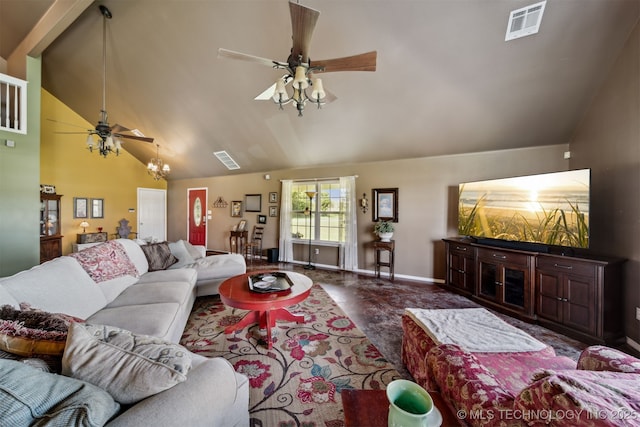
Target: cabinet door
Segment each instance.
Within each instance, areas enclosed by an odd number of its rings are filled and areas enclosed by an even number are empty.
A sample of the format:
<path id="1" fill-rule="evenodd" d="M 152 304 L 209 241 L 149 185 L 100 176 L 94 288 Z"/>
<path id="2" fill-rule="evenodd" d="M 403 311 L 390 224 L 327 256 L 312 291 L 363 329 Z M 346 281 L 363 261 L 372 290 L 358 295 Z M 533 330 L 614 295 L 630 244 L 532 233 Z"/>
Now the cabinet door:
<path id="1" fill-rule="evenodd" d="M 528 287 L 528 272 L 519 268 L 516 268 L 505 266 L 503 272 L 503 282 L 502 287 L 503 293 L 502 298 L 504 303 L 520 308 L 524 309 L 526 305 L 526 290 Z"/>
<path id="2" fill-rule="evenodd" d="M 567 292 L 566 297 L 564 317 L 564 324 L 572 328 L 592 334 L 596 335 L 596 306 L 595 285 L 594 281 L 584 277 L 568 275 L 566 281 L 566 286 Z"/>
<path id="3" fill-rule="evenodd" d="M 557 322 L 563 322 L 563 317 L 564 306 L 563 299 L 564 299 L 563 282 L 562 277 L 556 273 L 537 270 L 537 306 L 536 311 L 538 316 Z"/>
<path id="4" fill-rule="evenodd" d="M 500 288 L 502 285 L 499 267 L 497 264 L 480 261 L 479 264 L 479 271 L 480 277 L 478 293 L 484 298 L 496 301 L 499 301 L 501 292 Z"/>
<path id="5" fill-rule="evenodd" d="M 449 284 L 455 287 L 468 292 L 473 292 L 475 284 L 475 259 L 467 253 L 456 250 L 451 250 L 449 253 Z"/>

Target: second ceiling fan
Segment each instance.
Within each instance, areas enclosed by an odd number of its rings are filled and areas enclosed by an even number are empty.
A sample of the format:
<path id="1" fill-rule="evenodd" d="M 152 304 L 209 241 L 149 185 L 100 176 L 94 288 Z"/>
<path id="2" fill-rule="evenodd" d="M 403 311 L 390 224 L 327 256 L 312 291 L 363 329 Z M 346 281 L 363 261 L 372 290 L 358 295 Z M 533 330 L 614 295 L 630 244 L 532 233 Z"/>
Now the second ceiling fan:
<path id="1" fill-rule="evenodd" d="M 320 108 L 325 102 L 326 96 L 321 79 L 315 77 L 314 74 L 321 73 L 344 71 L 376 71 L 377 52 L 373 51 L 352 56 L 323 60 L 310 61 L 309 48 L 313 32 L 320 12 L 293 2 L 289 2 L 292 28 L 292 37 L 293 45 L 286 62 L 282 62 L 220 48 L 217 55 L 220 57 L 247 61 L 269 66 L 273 68 L 286 70 L 286 74 L 277 80 L 275 84 L 260 95 L 256 99 L 271 99 L 282 108 L 285 105 L 293 102 L 301 117 L 306 103 L 310 102 Z M 289 97 L 285 86 L 291 82 L 293 87 L 293 95 Z M 307 89 L 311 88 L 311 96 L 307 95 Z"/>

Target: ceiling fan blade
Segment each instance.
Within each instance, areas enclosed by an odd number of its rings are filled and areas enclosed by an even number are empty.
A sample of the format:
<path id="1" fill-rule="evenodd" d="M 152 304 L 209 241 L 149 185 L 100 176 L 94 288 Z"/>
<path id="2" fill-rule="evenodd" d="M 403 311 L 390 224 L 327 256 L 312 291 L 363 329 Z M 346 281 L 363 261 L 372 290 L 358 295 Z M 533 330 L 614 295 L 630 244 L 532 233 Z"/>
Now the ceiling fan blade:
<path id="1" fill-rule="evenodd" d="M 220 47 L 218 50 L 218 58 L 226 58 L 245 61 L 252 62 L 272 67 L 278 65 L 282 66 L 287 64 L 285 64 L 269 59 L 255 56 L 225 49 Z"/>
<path id="2" fill-rule="evenodd" d="M 143 137 L 132 135 L 128 135 L 117 133 L 112 133 L 112 137 L 113 136 L 120 138 L 123 138 L 135 140 L 145 142 L 152 143 L 154 140 L 154 138 L 148 137 Z"/>
<path id="3" fill-rule="evenodd" d="M 373 51 L 365 53 L 346 57 L 324 60 L 312 61 L 311 67 L 324 67 L 324 71 L 313 71 L 316 73 L 325 72 L 354 71 L 376 71 L 377 51 Z"/>
<path id="4" fill-rule="evenodd" d="M 293 45 L 291 53 L 296 60 L 299 54 L 302 56 L 302 62 L 308 62 L 310 41 L 320 12 L 316 10 L 308 8 L 297 3 L 289 2 L 292 27 L 292 33 Z"/>
<path id="5" fill-rule="evenodd" d="M 118 124 L 115 124 L 111 129 L 111 131 L 115 133 L 126 132 L 131 132 L 131 129 L 129 129 L 125 127 Z"/>

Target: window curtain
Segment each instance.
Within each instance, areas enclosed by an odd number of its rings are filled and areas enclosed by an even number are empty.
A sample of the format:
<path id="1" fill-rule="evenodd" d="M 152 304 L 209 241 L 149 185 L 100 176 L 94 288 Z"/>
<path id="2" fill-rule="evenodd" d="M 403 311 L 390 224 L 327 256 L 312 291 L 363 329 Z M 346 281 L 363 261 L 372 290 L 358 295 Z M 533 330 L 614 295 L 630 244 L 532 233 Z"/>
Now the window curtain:
<path id="1" fill-rule="evenodd" d="M 286 262 L 293 262 L 293 248 L 291 232 L 291 219 L 292 197 L 292 180 L 282 180 L 281 196 L 280 217 L 279 259 L 279 261 Z"/>
<path id="2" fill-rule="evenodd" d="M 341 190 L 345 196 L 344 199 L 346 204 L 345 209 L 345 234 L 344 253 L 341 268 L 348 271 L 354 271 L 358 269 L 358 260 L 357 245 L 358 241 L 357 230 L 357 210 L 356 197 L 355 176 L 340 177 L 340 184 Z"/>

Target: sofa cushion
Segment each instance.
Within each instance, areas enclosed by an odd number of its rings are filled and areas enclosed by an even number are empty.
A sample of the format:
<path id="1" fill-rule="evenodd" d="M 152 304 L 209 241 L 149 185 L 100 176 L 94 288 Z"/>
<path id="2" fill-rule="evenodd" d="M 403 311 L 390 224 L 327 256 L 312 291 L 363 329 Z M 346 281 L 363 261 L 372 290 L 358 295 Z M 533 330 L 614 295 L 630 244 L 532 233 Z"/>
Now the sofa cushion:
<path id="1" fill-rule="evenodd" d="M 108 303 L 112 302 L 115 299 L 126 289 L 138 281 L 138 278 L 131 276 L 127 275 L 97 283 L 100 289 L 104 295 Z"/>
<path id="2" fill-rule="evenodd" d="M 243 256 L 239 254 L 223 254 L 221 255 L 214 255 L 198 259 L 197 258 L 195 267 L 198 273 L 198 281 L 219 278 L 227 278 L 246 273 L 246 263 Z"/>
<path id="3" fill-rule="evenodd" d="M 141 246 L 141 248 L 147 258 L 150 273 L 153 271 L 164 270 L 179 261 L 171 252 L 167 242 L 160 242 Z"/>
<path id="4" fill-rule="evenodd" d="M 98 283 L 108 280 L 127 275 L 138 277 L 138 272 L 135 266 L 129 258 L 122 246 L 112 240 L 99 245 L 88 248 L 79 252 L 68 255 L 76 259 L 94 281 Z"/>
<path id="5" fill-rule="evenodd" d="M 20 362 L 9 360 L 0 359 L 0 412 L 2 416 L 0 424 L 8 426 L 76 426 L 101 427 L 119 410 L 119 406 L 107 392 L 88 383 L 71 378 L 44 372 Z"/>
<path id="6" fill-rule="evenodd" d="M 0 305 L 10 305 L 15 308 L 19 308 L 19 303 L 0 283 Z"/>
<path id="7" fill-rule="evenodd" d="M 50 312 L 67 314 L 78 318 L 85 319 L 105 306 L 107 301 L 104 295 L 97 285 L 80 265 L 75 258 L 63 256 L 0 280 L 0 284 L 19 302 L 28 302 L 33 307 Z"/>
<path id="8" fill-rule="evenodd" d="M 183 242 L 185 247 L 193 259 L 198 260 L 196 259 L 202 258 L 206 255 L 206 250 L 204 246 L 198 245 L 197 247 L 187 241 L 183 240 L 181 241 Z"/>
<path id="9" fill-rule="evenodd" d="M 141 245 L 146 245 L 146 242 L 142 241 L 126 239 L 116 239 L 115 241 L 123 247 L 131 261 L 133 262 L 140 276 L 148 272 L 148 264 L 147 259 L 144 253 L 141 248 Z"/>
<path id="10" fill-rule="evenodd" d="M 109 392 L 117 402 L 130 404 L 170 388 L 186 379 L 186 375 L 191 367 L 191 357 L 189 352 L 182 346 L 159 339 L 155 337 L 135 334 L 129 331 L 109 326 L 73 323 L 70 328 L 62 364 L 63 374 L 87 381 Z"/>
<path id="11" fill-rule="evenodd" d="M 556 372 L 546 371 L 540 378 L 522 391 L 515 400 L 514 409 L 523 415 L 525 421 L 533 425 L 545 424 L 552 420 L 554 426 L 574 426 L 579 425 L 602 426 L 637 425 L 637 415 L 640 410 L 640 379 L 638 374 L 593 371 L 569 370 Z M 556 415 L 553 419 L 547 418 Z"/>
<path id="12" fill-rule="evenodd" d="M 131 305 L 153 304 L 160 303 L 169 303 L 174 302 L 182 305 L 187 304 L 194 293 L 194 288 L 192 284 L 182 281 L 174 282 L 138 283 L 129 287 L 106 307 L 108 308 Z"/>
<path id="13" fill-rule="evenodd" d="M 198 278 L 198 274 L 196 270 L 191 268 L 173 269 L 149 272 L 140 277 L 137 283 L 153 283 L 170 282 L 183 281 L 191 284 L 195 284 Z"/>
<path id="14" fill-rule="evenodd" d="M 175 302 L 169 303 L 159 303 L 151 304 L 129 305 L 118 307 L 108 307 L 104 308 L 88 318 L 87 322 L 95 324 L 105 324 L 133 331 L 136 333 L 158 337 L 165 339 L 170 339 L 176 327 L 180 326 L 180 333 L 184 329 L 184 325 L 175 325 L 176 319 L 181 312 L 181 305 Z"/>
<path id="15" fill-rule="evenodd" d="M 18 310 L 9 305 L 0 307 L 0 349 L 17 355 L 29 357 L 37 355 L 48 355 L 61 356 L 65 347 L 68 329 L 71 322 L 82 320 L 62 314 L 46 312 L 32 309 Z"/>
<path id="16" fill-rule="evenodd" d="M 179 261 L 169 267 L 171 269 L 183 268 L 191 265 L 195 262 L 195 258 L 191 254 L 185 245 L 186 241 L 180 240 L 176 242 L 170 242 L 169 247 L 171 252 Z"/>

